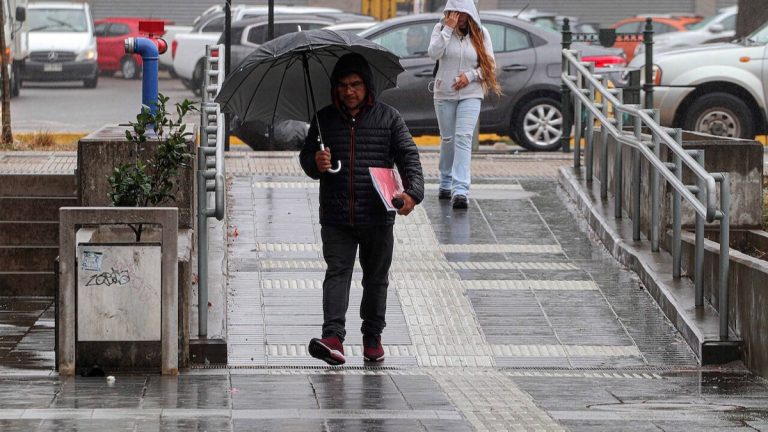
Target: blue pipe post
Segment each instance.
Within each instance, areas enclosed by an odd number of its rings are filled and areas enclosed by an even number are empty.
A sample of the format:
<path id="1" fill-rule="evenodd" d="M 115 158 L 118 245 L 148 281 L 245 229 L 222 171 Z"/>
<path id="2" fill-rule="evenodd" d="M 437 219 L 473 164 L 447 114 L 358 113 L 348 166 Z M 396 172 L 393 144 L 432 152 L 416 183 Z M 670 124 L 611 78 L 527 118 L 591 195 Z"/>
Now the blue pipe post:
<path id="1" fill-rule="evenodd" d="M 139 38 L 128 38 L 125 42 L 125 49 L 126 53 L 136 53 L 141 55 L 143 61 L 142 82 L 142 105 L 148 106 L 153 115 L 156 113 L 158 96 L 158 65 L 159 51 L 155 42 L 150 39 L 141 37 Z"/>

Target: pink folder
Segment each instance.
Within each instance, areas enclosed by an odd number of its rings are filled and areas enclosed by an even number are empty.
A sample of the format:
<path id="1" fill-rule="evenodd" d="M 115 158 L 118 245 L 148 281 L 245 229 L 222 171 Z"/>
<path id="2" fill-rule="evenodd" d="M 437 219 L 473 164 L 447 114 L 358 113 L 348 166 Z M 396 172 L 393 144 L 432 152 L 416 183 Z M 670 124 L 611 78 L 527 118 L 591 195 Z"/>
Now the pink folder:
<path id="1" fill-rule="evenodd" d="M 392 198 L 404 192 L 401 178 L 397 169 L 383 168 L 378 168 L 370 167 L 369 169 L 373 182 L 374 186 L 388 211 L 398 211 L 392 204 Z"/>

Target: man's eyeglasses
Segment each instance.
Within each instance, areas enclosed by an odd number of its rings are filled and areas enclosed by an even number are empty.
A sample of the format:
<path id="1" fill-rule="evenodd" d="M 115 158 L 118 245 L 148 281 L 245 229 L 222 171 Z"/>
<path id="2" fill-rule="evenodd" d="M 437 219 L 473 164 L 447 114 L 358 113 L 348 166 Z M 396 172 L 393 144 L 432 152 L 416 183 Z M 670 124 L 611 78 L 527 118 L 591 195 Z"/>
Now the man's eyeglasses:
<path id="1" fill-rule="evenodd" d="M 341 90 L 344 91 L 351 89 L 354 91 L 360 91 L 364 89 L 366 84 L 362 81 L 352 81 L 354 82 L 347 83 L 341 82 L 337 82 L 336 87 Z"/>

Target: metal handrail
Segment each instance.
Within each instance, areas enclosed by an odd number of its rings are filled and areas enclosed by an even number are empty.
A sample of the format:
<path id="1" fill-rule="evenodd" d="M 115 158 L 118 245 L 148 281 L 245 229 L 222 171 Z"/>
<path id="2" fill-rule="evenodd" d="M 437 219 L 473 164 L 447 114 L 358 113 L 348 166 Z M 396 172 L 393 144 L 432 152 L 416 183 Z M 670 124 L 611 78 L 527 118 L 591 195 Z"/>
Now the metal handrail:
<path id="1" fill-rule="evenodd" d="M 582 62 L 578 51 L 562 49 L 563 65 L 561 79 L 565 87 L 574 95 L 575 137 L 574 168 L 580 167 L 581 116 L 583 107 L 587 112 L 587 144 L 585 159 L 587 181 L 592 182 L 593 153 L 594 142 L 592 131 L 594 120 L 600 121 L 602 136 L 601 167 L 601 198 L 607 198 L 608 173 L 607 138 L 609 133 L 617 142 L 614 165 L 615 172 L 614 191 L 615 218 L 622 218 L 622 145 L 635 149 L 632 155 L 632 174 L 633 240 L 640 241 L 640 198 L 640 155 L 647 160 L 651 168 L 651 248 L 653 252 L 659 252 L 659 173 L 673 189 L 673 230 L 672 249 L 674 278 L 681 278 L 681 199 L 685 199 L 696 213 L 694 271 L 695 299 L 696 307 L 703 307 L 704 221 L 718 220 L 720 224 L 719 301 L 720 339 L 729 338 L 728 318 L 729 227 L 730 217 L 730 181 L 728 173 L 709 173 L 704 168 L 704 150 L 685 150 L 682 146 L 682 130 L 662 127 L 659 123 L 660 111 L 623 103 L 623 96 L 618 89 L 608 89 L 607 78 L 594 73 L 594 65 Z M 685 185 L 682 180 L 683 164 L 691 171 L 697 180 L 696 185 Z M 661 161 L 660 150 L 663 145 L 671 152 L 673 163 Z M 625 113 L 633 120 L 633 132 L 624 132 L 623 126 Z M 643 126 L 647 129 L 651 137 L 650 141 L 643 137 Z M 720 203 L 717 205 L 717 183 L 720 183 Z M 614 117 L 609 117 L 608 106 L 613 107 Z M 600 103 L 594 101 L 597 92 L 602 98 Z"/>
<path id="2" fill-rule="evenodd" d="M 642 123 L 650 130 L 654 136 L 658 136 L 682 161 L 697 177 L 703 179 L 707 185 L 707 198 L 706 206 L 702 206 L 676 178 L 673 174 L 666 169 L 661 161 L 650 160 L 666 179 L 674 185 L 697 211 L 711 223 L 716 217 L 716 210 L 713 204 L 717 202 L 716 195 L 716 183 L 714 177 L 700 165 L 668 134 L 667 129 L 659 125 L 646 113 L 654 110 L 647 110 L 639 108 L 635 105 L 624 105 L 607 89 L 603 88 L 603 86 L 583 64 L 577 56 L 578 52 L 574 50 L 563 50 L 563 56 L 569 60 L 569 66 L 574 66 L 584 79 L 601 92 L 605 104 L 606 99 L 614 107 L 614 111 L 626 113 L 632 116 L 640 118 Z M 587 107 L 608 129 L 615 138 L 630 146 L 639 148 L 647 157 L 650 152 L 646 146 L 636 146 L 634 140 L 625 138 L 623 131 L 619 131 L 608 118 L 603 119 L 602 114 L 597 108 L 588 103 Z M 563 74 L 563 80 L 583 102 L 590 102 L 575 83 L 577 77 Z"/>
<path id="3" fill-rule="evenodd" d="M 201 339 L 207 337 L 208 285 L 208 218 L 213 217 L 220 221 L 224 219 L 226 190 L 224 157 L 225 145 L 225 116 L 221 113 L 219 105 L 213 101 L 218 93 L 224 80 L 224 46 L 218 46 L 206 46 L 206 54 L 202 89 L 203 99 L 201 107 L 201 126 L 200 145 L 198 149 L 198 169 L 197 173 L 198 191 L 197 223 L 198 277 L 198 334 Z M 209 208 L 209 192 L 214 192 L 214 208 Z M 218 48 L 218 57 L 213 57 L 211 52 Z M 211 68 L 215 63 L 216 69 Z"/>

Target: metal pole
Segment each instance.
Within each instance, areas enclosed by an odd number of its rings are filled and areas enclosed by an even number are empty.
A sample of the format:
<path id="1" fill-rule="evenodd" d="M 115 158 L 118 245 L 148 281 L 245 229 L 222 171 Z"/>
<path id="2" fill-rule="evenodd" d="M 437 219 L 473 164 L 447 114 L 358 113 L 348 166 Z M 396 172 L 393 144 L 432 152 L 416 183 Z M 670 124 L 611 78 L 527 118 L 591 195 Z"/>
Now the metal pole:
<path id="1" fill-rule="evenodd" d="M 574 119 L 575 123 L 574 132 L 574 168 L 579 169 L 581 164 L 581 144 L 582 116 L 583 112 L 581 99 L 575 96 L 574 101 L 575 106 L 574 113 Z M 577 71 L 577 78 L 576 83 L 580 91 L 583 87 L 583 78 L 581 72 Z M 581 61 L 581 55 L 579 51 L 576 57 L 579 62 Z"/>
<path id="2" fill-rule="evenodd" d="M 704 217 L 697 212 L 695 223 L 695 254 L 694 273 L 695 295 L 695 303 L 696 307 L 703 307 L 703 272 L 704 250 Z M 703 179 L 699 178 L 697 182 L 698 190 L 696 195 L 699 201 L 703 202 L 706 196 L 705 191 L 706 185 Z M 700 166 L 704 167 L 704 150 L 698 150 L 694 156 Z"/>
<path id="3" fill-rule="evenodd" d="M 646 22 L 643 34 L 645 49 L 645 81 L 643 86 L 645 93 L 645 109 L 652 109 L 654 101 L 653 94 L 654 81 L 653 78 L 653 36 L 654 32 L 653 27 L 653 21 L 651 17 L 646 18 Z"/>
<path id="4" fill-rule="evenodd" d="M 231 63 L 230 59 L 231 49 L 231 0 L 226 0 L 225 5 L 225 41 L 224 39 L 225 46 L 224 55 L 225 53 L 224 62 L 224 76 L 229 76 L 231 69 Z M 224 147 L 225 151 L 230 151 L 230 145 L 229 141 L 231 133 L 230 128 L 230 114 L 225 112 L 224 121 Z M 217 66 L 221 68 L 221 65 Z"/>
<path id="5" fill-rule="evenodd" d="M 272 40 L 274 37 L 274 0 L 268 0 L 268 40 Z"/>
<path id="6" fill-rule="evenodd" d="M 681 193 L 675 188 L 673 188 L 673 238 L 672 242 L 673 264 L 673 278 L 677 279 L 681 277 L 681 241 L 681 226 L 682 222 L 681 207 Z M 682 159 L 675 153 L 673 156 L 673 162 L 675 166 L 675 174 L 682 184 Z M 675 140 L 682 149 L 683 133 L 682 129 L 678 128 L 675 131 Z"/>
<path id="7" fill-rule="evenodd" d="M 719 303 L 720 335 L 720 339 L 728 339 L 729 335 L 728 329 L 729 319 L 729 257 L 730 199 L 731 199 L 729 174 L 726 172 L 720 174 L 721 180 L 720 188 L 721 196 L 721 207 L 722 217 L 720 221 L 720 241 L 719 274 Z"/>
<path id="8" fill-rule="evenodd" d="M 633 227 L 633 240 L 638 241 L 641 239 L 641 228 L 640 224 L 641 220 L 641 163 L 639 150 L 633 147 L 632 156 L 632 189 L 633 211 L 632 217 Z M 640 117 L 636 115 L 634 123 L 634 135 L 639 145 L 642 145 L 642 121 Z"/>
<path id="9" fill-rule="evenodd" d="M 586 126 L 586 151 L 585 155 L 586 177 L 587 182 L 593 182 L 593 176 L 594 146 L 594 117 L 591 111 L 587 109 Z M 592 84 L 587 80 L 587 86 L 589 90 L 590 100 L 594 102 L 595 96 L 595 90 Z M 589 63 L 589 71 L 591 75 L 594 75 L 594 63 Z"/>
<path id="10" fill-rule="evenodd" d="M 654 168 L 649 163 L 649 170 L 651 170 L 651 248 L 652 252 L 659 252 L 660 233 L 659 212 L 659 175 L 658 170 Z M 653 151 L 657 160 L 660 160 L 660 156 L 661 138 L 654 132 L 652 140 L 654 146 Z M 660 124 L 660 111 L 655 109 L 651 112 L 655 123 Z"/>
<path id="11" fill-rule="evenodd" d="M 615 188 L 614 195 L 615 199 L 614 208 L 614 217 L 618 219 L 622 218 L 623 198 L 623 146 L 619 140 L 616 140 L 616 154 L 614 164 L 614 184 Z M 619 111 L 614 106 L 614 116 L 616 119 L 616 123 L 619 134 L 623 134 L 623 113 Z M 623 94 L 619 93 L 617 96 L 621 105 L 623 106 Z"/>
<path id="12" fill-rule="evenodd" d="M 561 148 L 563 152 L 570 152 L 570 134 L 571 126 L 570 122 L 571 112 L 570 105 L 571 101 L 570 88 L 563 82 L 561 85 L 561 107 L 563 119 L 562 125 Z M 562 36 L 562 46 L 564 50 L 570 50 L 572 41 L 572 34 L 569 21 L 569 18 L 565 18 L 563 23 Z M 562 71 L 568 78 L 569 64 L 564 55 L 561 58 L 561 64 Z"/>
<path id="13" fill-rule="evenodd" d="M 202 147 L 198 149 L 198 167 L 197 178 L 198 200 L 197 216 L 198 282 L 198 334 L 200 338 L 207 338 L 208 289 L 207 285 L 208 277 L 208 239 L 207 212 L 207 182 L 204 174 L 207 169 L 205 152 Z M 202 115 L 207 115 L 204 111 Z"/>

